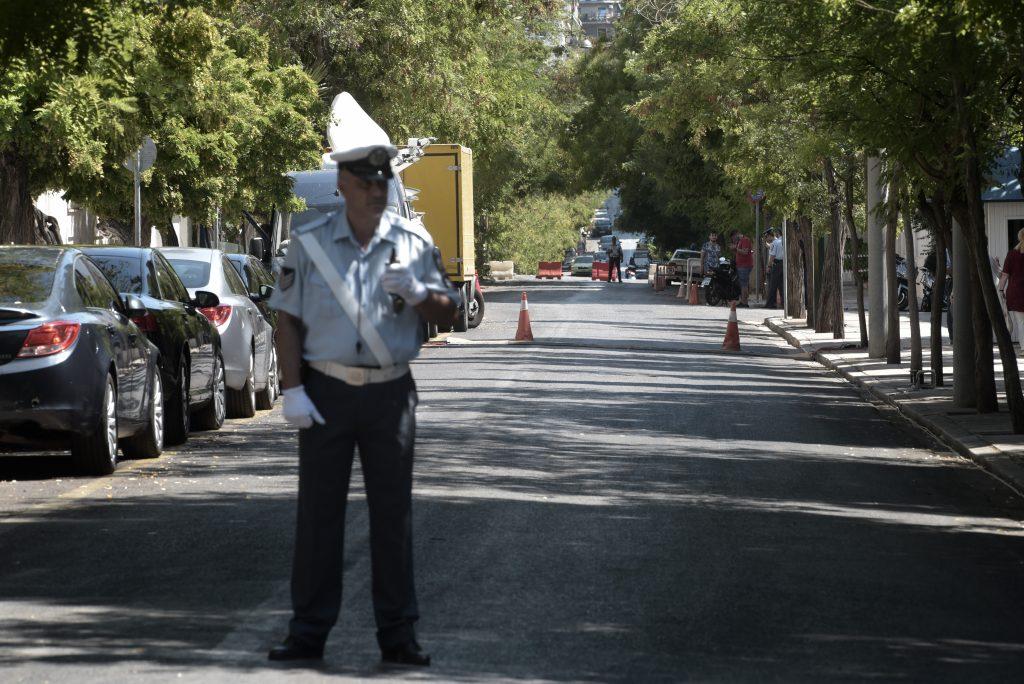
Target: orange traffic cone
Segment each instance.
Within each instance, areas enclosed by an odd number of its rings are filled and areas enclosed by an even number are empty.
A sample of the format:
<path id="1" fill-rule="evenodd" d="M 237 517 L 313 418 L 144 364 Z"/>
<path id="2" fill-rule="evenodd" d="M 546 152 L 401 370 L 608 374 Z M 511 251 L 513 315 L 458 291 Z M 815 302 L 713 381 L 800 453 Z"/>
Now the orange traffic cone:
<path id="1" fill-rule="evenodd" d="M 697 283 L 694 281 L 690 283 L 689 297 L 688 304 L 695 305 L 699 304 L 699 296 Z"/>
<path id="2" fill-rule="evenodd" d="M 530 321 L 527 296 L 524 291 L 521 296 L 521 307 L 519 317 L 518 326 L 515 338 L 516 341 L 533 341 L 533 335 Z"/>
<path id="3" fill-rule="evenodd" d="M 722 348 L 726 350 L 740 351 L 740 343 L 736 307 L 736 303 L 734 300 L 731 304 L 730 316 L 728 321 L 726 334 L 723 343 Z"/>

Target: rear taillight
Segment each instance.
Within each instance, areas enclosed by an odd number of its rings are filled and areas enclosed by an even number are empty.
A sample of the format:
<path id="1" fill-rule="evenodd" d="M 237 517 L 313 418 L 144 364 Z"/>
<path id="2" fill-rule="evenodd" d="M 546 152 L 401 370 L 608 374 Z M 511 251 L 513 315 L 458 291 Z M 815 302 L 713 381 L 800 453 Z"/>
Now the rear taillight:
<path id="1" fill-rule="evenodd" d="M 226 325 L 230 317 L 232 309 L 231 305 L 220 305 L 213 307 L 200 308 L 199 311 L 205 316 L 218 328 L 220 328 Z"/>
<path id="2" fill-rule="evenodd" d="M 150 312 L 139 315 L 133 316 L 130 318 L 143 333 L 158 332 L 158 327 L 156 318 L 154 314 Z"/>
<path id="3" fill-rule="evenodd" d="M 56 321 L 42 325 L 30 330 L 18 354 L 18 358 L 33 358 L 56 354 L 69 348 L 77 339 L 80 329 L 80 324 L 62 321 Z"/>

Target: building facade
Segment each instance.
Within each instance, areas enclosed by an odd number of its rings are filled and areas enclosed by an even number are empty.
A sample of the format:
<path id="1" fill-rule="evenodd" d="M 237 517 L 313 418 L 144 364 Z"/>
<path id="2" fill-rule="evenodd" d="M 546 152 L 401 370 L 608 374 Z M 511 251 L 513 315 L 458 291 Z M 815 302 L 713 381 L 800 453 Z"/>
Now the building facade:
<path id="1" fill-rule="evenodd" d="M 611 40 L 615 34 L 614 24 L 622 13 L 622 3 L 603 0 L 579 0 L 579 18 L 584 32 L 591 41 L 595 43 L 600 41 Z"/>

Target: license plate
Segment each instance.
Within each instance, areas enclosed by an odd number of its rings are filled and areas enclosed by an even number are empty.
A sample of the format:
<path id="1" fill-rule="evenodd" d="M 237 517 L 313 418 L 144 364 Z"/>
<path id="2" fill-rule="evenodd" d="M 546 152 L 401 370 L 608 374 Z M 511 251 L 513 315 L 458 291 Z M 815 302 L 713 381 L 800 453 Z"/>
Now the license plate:
<path id="1" fill-rule="evenodd" d="M 711 282 L 711 278 L 710 277 L 706 277 L 702 280 L 701 287 L 705 288 L 709 286 Z"/>

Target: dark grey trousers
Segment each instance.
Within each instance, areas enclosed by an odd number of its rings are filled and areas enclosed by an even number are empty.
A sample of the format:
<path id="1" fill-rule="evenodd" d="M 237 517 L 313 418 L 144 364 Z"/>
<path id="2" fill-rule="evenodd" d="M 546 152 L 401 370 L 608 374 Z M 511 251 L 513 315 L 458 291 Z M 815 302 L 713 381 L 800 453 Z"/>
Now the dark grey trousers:
<path id="1" fill-rule="evenodd" d="M 769 273 L 765 308 L 780 308 L 777 302 L 777 296 L 784 301 L 783 284 L 783 266 L 782 262 L 776 261 L 772 266 Z"/>
<path id="2" fill-rule="evenodd" d="M 356 387 L 308 369 L 304 381 L 306 392 L 327 422 L 299 432 L 299 485 L 296 540 L 291 588 L 294 615 L 290 624 L 290 635 L 303 643 L 322 645 L 337 619 L 341 605 L 343 549 L 346 503 L 354 452 L 358 446 L 369 512 L 373 602 L 380 648 L 389 648 L 415 639 L 414 624 L 419 617 L 413 577 L 411 498 L 417 394 L 411 374 L 390 382 Z"/>

